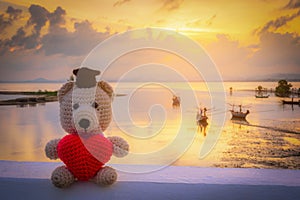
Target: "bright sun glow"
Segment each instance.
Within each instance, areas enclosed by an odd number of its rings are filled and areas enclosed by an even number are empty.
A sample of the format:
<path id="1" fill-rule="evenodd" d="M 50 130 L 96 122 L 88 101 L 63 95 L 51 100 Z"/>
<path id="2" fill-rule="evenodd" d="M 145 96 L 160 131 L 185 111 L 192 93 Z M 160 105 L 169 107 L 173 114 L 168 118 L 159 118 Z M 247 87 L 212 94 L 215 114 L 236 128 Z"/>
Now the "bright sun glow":
<path id="1" fill-rule="evenodd" d="M 182 34 L 191 36 L 194 35 L 198 35 L 202 33 L 217 33 L 219 30 L 208 28 L 199 28 L 183 27 L 174 28 L 172 27 L 157 27 L 159 26 L 155 27 L 156 26 L 150 28 L 158 28 L 168 30 L 175 31 Z"/>

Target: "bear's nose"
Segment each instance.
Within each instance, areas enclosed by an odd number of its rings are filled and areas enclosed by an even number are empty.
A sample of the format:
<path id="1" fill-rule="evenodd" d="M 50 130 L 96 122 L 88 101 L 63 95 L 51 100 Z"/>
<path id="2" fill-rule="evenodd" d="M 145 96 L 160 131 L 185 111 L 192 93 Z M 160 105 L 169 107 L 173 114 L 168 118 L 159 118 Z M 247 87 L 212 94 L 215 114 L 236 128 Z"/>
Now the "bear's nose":
<path id="1" fill-rule="evenodd" d="M 90 121 L 87 119 L 84 118 L 79 121 L 79 125 L 80 127 L 85 129 L 89 127 L 90 125 Z"/>

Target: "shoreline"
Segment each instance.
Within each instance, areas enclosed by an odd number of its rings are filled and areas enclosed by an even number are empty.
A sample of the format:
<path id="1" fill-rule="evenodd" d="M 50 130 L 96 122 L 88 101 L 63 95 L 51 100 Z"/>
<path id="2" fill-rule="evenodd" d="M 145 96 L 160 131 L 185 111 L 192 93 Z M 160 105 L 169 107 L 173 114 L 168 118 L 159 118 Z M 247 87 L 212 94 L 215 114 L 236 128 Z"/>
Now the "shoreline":
<path id="1" fill-rule="evenodd" d="M 57 91 L 48 91 L 44 90 L 46 91 L 0 91 L 0 94 L 7 95 L 44 95 L 53 96 L 57 96 Z"/>
<path id="2" fill-rule="evenodd" d="M 53 102 L 58 101 L 58 97 L 57 96 L 53 96 L 37 95 L 39 96 L 24 97 L 13 99 L 8 100 L 4 100 L 0 101 L 0 106 L 7 106 L 14 105 L 21 106 L 30 105 L 43 104 L 49 102 Z"/>
<path id="3" fill-rule="evenodd" d="M 57 93 L 57 91 L 39 91 L 41 90 L 37 91 L 0 91 L 0 95 L 25 95 L 29 97 L 22 97 L 13 99 L 5 100 L 1 100 L 0 102 L 0 106 L 7 106 L 12 105 L 23 106 L 30 105 L 43 104 L 49 102 L 53 102 L 58 100 Z"/>
<path id="4" fill-rule="evenodd" d="M 43 104 L 49 102 L 53 102 L 58 101 L 58 97 L 57 95 L 58 91 L 36 91 L 38 92 L 30 91 L 0 91 L 0 95 L 28 95 L 28 97 L 22 97 L 13 99 L 5 100 L 0 100 L 0 106 L 8 106 L 12 105 L 23 106 L 30 105 Z M 128 94 L 115 94 L 116 97 L 120 97 L 125 96 Z"/>

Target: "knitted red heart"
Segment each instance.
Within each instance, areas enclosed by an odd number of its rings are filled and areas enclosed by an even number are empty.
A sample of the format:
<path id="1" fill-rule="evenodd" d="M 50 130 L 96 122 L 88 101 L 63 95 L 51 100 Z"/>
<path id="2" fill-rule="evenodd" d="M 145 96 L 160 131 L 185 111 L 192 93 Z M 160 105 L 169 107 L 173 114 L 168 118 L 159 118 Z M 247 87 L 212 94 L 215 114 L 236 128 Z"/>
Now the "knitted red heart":
<path id="1" fill-rule="evenodd" d="M 113 149 L 113 145 L 108 139 L 103 136 L 99 134 L 91 136 L 87 138 L 83 138 L 79 136 L 74 134 L 70 134 L 61 139 L 57 147 L 58 155 L 60 159 L 64 162 L 67 167 L 73 174 L 78 180 L 86 181 L 90 179 L 96 175 L 96 174 L 102 167 L 106 162 L 108 162 L 112 154 Z"/>

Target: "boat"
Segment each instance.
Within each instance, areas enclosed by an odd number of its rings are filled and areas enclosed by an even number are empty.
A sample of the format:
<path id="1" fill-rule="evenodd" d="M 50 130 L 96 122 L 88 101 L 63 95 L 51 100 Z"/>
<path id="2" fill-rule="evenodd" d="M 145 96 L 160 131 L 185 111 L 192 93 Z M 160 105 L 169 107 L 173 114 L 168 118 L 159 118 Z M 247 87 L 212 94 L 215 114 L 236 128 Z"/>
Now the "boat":
<path id="1" fill-rule="evenodd" d="M 198 131 L 200 130 L 201 133 L 203 129 L 203 133 L 205 137 L 206 135 L 206 128 L 208 124 L 207 120 L 208 118 L 206 114 L 207 110 L 206 108 L 200 108 L 198 112 L 197 113 L 196 120 L 198 127 Z"/>
<path id="2" fill-rule="evenodd" d="M 267 88 L 263 88 L 262 86 L 258 86 L 255 90 L 256 94 L 255 95 L 256 98 L 267 98 L 271 95 L 267 94 Z"/>
<path id="3" fill-rule="evenodd" d="M 284 104 L 295 105 L 300 105 L 300 100 L 296 101 L 292 101 L 294 100 L 290 101 L 282 100 L 283 105 Z"/>
<path id="4" fill-rule="evenodd" d="M 180 105 L 181 100 L 179 96 L 173 95 L 172 102 L 173 100 L 172 104 L 173 108 L 177 108 L 181 106 Z"/>
<path id="5" fill-rule="evenodd" d="M 197 113 L 196 120 L 198 125 L 208 124 L 207 123 L 207 121 L 208 117 L 206 115 L 207 109 L 205 108 L 203 109 L 199 109 L 199 112 Z"/>
<path id="6" fill-rule="evenodd" d="M 205 122 L 207 122 L 208 117 L 206 116 L 200 116 L 197 120 L 198 124 L 202 123 L 203 124 Z"/>
<path id="7" fill-rule="evenodd" d="M 235 111 L 234 109 L 234 105 L 232 105 L 232 109 L 230 111 L 232 115 L 232 119 L 238 119 L 236 118 L 241 119 L 245 119 L 246 117 L 250 112 L 248 109 L 246 112 L 242 112 L 242 105 L 239 105 L 239 109 L 240 107 L 239 111 Z"/>
<path id="8" fill-rule="evenodd" d="M 260 94 L 256 94 L 255 97 L 258 98 L 267 98 L 271 95 L 267 94 L 268 95 Z"/>
<path id="9" fill-rule="evenodd" d="M 248 109 L 246 112 L 243 112 L 230 110 L 232 115 L 232 118 L 240 118 L 245 119 L 246 117 L 250 112 Z"/>

